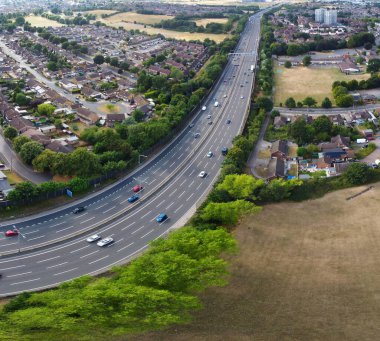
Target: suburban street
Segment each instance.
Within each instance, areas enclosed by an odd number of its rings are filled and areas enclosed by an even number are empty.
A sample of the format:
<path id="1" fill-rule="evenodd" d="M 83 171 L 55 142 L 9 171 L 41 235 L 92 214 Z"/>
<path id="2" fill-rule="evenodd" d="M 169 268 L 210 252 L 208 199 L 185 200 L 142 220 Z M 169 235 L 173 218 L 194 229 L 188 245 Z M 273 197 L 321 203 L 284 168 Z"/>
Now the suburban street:
<path id="1" fill-rule="evenodd" d="M 357 106 L 346 108 L 332 108 L 328 109 L 320 108 L 296 108 L 292 109 L 281 107 L 276 107 L 273 109 L 279 111 L 281 115 L 309 115 L 313 116 L 314 115 L 325 115 L 327 116 L 332 115 L 345 114 L 350 112 L 354 112 L 362 110 L 373 110 L 379 108 L 379 104 L 366 104 L 368 105 Z"/>
<path id="2" fill-rule="evenodd" d="M 101 273 L 118 264 L 126 263 L 146 248 L 151 241 L 185 224 L 209 192 L 218 176 L 223 159 L 221 152 L 222 147 L 230 147 L 235 136 L 242 132 L 247 116 L 255 73 L 250 71 L 250 65 L 256 64 L 260 33 L 260 21 L 263 11 L 252 17 L 243 32 L 235 54 L 231 56 L 222 76 L 205 102 L 206 110 L 201 110 L 195 115 L 193 128 L 188 127 L 181 132 L 178 137 L 159 154 L 125 179 L 72 205 L 68 205 L 27 219 L 2 222 L 0 233 L 9 230 L 14 224 L 23 234 L 13 238 L 0 237 L 0 271 L 3 275 L 0 296 L 12 295 L 27 290 L 41 290 L 86 274 L 92 275 Z M 104 237 L 111 236 L 115 241 L 112 245 L 102 248 L 86 242 L 86 238 L 95 233 Z M 132 187 L 138 183 L 146 188 L 140 193 L 140 199 L 131 204 L 127 200 L 133 194 Z M 170 219 L 158 224 L 155 219 L 159 213 L 166 213 Z M 79 214 L 71 214 L 75 206 L 83 206 L 87 209 Z M 208 175 L 203 179 L 197 175 L 204 170 Z M 209 151 L 213 152 L 213 157 L 206 157 Z M 194 133 L 200 133 L 199 137 L 194 137 Z M 220 104 L 214 106 L 216 100 Z"/>

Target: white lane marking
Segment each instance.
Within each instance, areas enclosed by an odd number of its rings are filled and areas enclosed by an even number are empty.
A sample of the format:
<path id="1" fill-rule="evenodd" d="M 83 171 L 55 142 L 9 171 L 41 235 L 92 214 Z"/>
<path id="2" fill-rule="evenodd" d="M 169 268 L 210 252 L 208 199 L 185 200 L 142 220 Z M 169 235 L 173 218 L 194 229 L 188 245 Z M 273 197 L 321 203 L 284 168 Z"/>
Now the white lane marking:
<path id="1" fill-rule="evenodd" d="M 189 175 L 189 178 L 195 171 L 195 169 L 193 169 Z"/>
<path id="2" fill-rule="evenodd" d="M 65 223 L 65 221 L 62 222 L 54 225 L 49 226 L 51 227 L 55 227 Z"/>
<path id="3" fill-rule="evenodd" d="M 79 223 L 81 224 L 85 223 L 91 220 L 95 219 L 95 216 L 94 216 L 90 218 Z"/>
<path id="4" fill-rule="evenodd" d="M 190 199 L 194 194 L 193 192 L 186 200 L 187 201 L 191 200 Z"/>
<path id="5" fill-rule="evenodd" d="M 87 245 L 83 247 L 72 251 L 70 251 L 70 253 L 74 253 L 86 248 L 90 247 L 90 245 Z"/>
<path id="6" fill-rule="evenodd" d="M 139 238 L 141 238 L 141 239 L 145 237 L 149 234 L 153 232 L 154 230 L 153 228 L 152 230 L 148 232 Z"/>
<path id="7" fill-rule="evenodd" d="M 79 268 L 78 267 L 65 271 L 59 273 L 53 274 L 53 276 L 57 276 L 61 274 L 67 273 L 68 272 L 73 271 Z"/>
<path id="8" fill-rule="evenodd" d="M 60 256 L 57 256 L 53 257 L 39 261 L 35 262 L 37 263 L 41 263 L 49 261 L 55 259 L 62 257 Z"/>
<path id="9" fill-rule="evenodd" d="M 165 201 L 165 199 L 164 199 L 161 201 L 157 204 L 156 203 L 156 207 L 158 207 L 164 203 Z"/>
<path id="10" fill-rule="evenodd" d="M 80 218 L 83 217 L 83 216 L 88 214 L 88 212 L 84 212 L 86 213 L 80 215 L 76 215 L 76 218 Z"/>
<path id="11" fill-rule="evenodd" d="M 93 209 L 97 210 L 109 204 L 107 203 L 104 204 Z"/>
<path id="12" fill-rule="evenodd" d="M 131 243 L 123 247 L 116 251 L 117 252 L 119 252 L 125 249 L 134 244 L 134 242 L 131 242 Z"/>
<path id="13" fill-rule="evenodd" d="M 57 267 L 68 263 L 68 261 L 58 264 L 47 267 L 45 268 L 48 269 L 49 269 Z"/>
<path id="14" fill-rule="evenodd" d="M 75 227 L 73 225 L 68 227 L 55 231 L 57 232 L 55 233 L 59 233 L 66 230 Z"/>
<path id="15" fill-rule="evenodd" d="M 169 206 L 166 207 L 166 209 L 168 209 L 176 202 L 172 202 Z"/>
<path id="16" fill-rule="evenodd" d="M 183 191 L 178 197 L 178 199 L 182 197 L 180 196 L 183 196 L 183 193 L 184 195 L 186 191 Z"/>
<path id="17" fill-rule="evenodd" d="M 30 282 L 35 281 L 37 281 L 41 279 L 39 278 L 35 278 L 37 279 L 33 279 L 20 282 L 12 283 L 9 285 L 13 286 L 11 285 L 16 285 Z"/>
<path id="18" fill-rule="evenodd" d="M 175 162 L 177 161 L 175 161 L 167 168 L 170 168 L 177 163 Z"/>
<path id="19" fill-rule="evenodd" d="M 189 188 L 194 184 L 195 180 L 193 180 L 188 186 Z"/>
<path id="20" fill-rule="evenodd" d="M 33 230 L 35 231 L 27 232 L 23 232 L 24 235 L 27 235 L 32 234 L 40 231 L 38 230 Z"/>
<path id="21" fill-rule="evenodd" d="M 120 202 L 120 204 L 123 204 L 128 201 L 129 198 L 126 199 Z"/>
<path id="22" fill-rule="evenodd" d="M 32 273 L 32 271 L 27 272 L 21 273 L 20 274 L 10 275 L 5 276 L 8 278 L 20 276 Z"/>
<path id="23" fill-rule="evenodd" d="M 88 254 L 84 255 L 80 257 L 81 259 L 89 256 L 100 251 L 101 250 L 96 250 Z"/>
<path id="24" fill-rule="evenodd" d="M 186 179 L 184 179 L 179 186 L 180 187 L 188 180 Z"/>
<path id="25" fill-rule="evenodd" d="M 176 192 L 178 188 L 175 188 L 174 190 L 170 192 L 169 196 L 171 196 Z"/>
<path id="26" fill-rule="evenodd" d="M 144 215 L 140 217 L 142 219 L 151 213 L 152 211 L 151 210 L 145 214 Z"/>
<path id="27" fill-rule="evenodd" d="M 114 201 L 120 198 L 122 196 L 120 195 L 118 196 L 111 201 Z"/>
<path id="28" fill-rule="evenodd" d="M 27 240 L 30 241 L 31 241 L 45 237 L 45 235 L 43 235 L 41 236 L 29 239 Z"/>
<path id="29" fill-rule="evenodd" d="M 1 247 L 5 247 L 6 246 L 18 244 L 18 242 L 13 242 L 15 243 L 8 243 L 0 246 Z M 6 240 L 5 237 L 4 240 Z"/>
<path id="30" fill-rule="evenodd" d="M 144 225 L 141 226 L 141 227 L 136 230 L 132 232 L 131 233 L 131 234 L 135 234 L 136 233 L 143 228 L 144 228 Z"/>
<path id="31" fill-rule="evenodd" d="M 4 271 L 18 268 L 27 266 L 25 265 L 17 265 L 17 266 L 6 268 L 0 269 L 0 271 Z"/>
<path id="32" fill-rule="evenodd" d="M 183 152 L 177 159 L 179 159 L 177 160 L 181 159 L 184 154 Z"/>
<path id="33" fill-rule="evenodd" d="M 203 184 L 204 183 L 200 183 L 197 187 L 196 190 L 198 190 Z"/>
<path id="34" fill-rule="evenodd" d="M 183 207 L 183 204 L 179 206 L 174 212 L 175 213 Z"/>
<path id="35" fill-rule="evenodd" d="M 131 226 L 137 222 L 133 222 L 128 225 L 122 228 L 121 231 L 123 231 Z"/>
<path id="36" fill-rule="evenodd" d="M 104 214 L 114 209 L 116 206 L 112 206 L 112 207 L 101 213 L 103 213 Z"/>
<path id="37" fill-rule="evenodd" d="M 107 255 L 103 257 L 94 261 L 87 263 L 89 264 L 93 264 L 100 261 L 109 257 L 109 255 Z"/>

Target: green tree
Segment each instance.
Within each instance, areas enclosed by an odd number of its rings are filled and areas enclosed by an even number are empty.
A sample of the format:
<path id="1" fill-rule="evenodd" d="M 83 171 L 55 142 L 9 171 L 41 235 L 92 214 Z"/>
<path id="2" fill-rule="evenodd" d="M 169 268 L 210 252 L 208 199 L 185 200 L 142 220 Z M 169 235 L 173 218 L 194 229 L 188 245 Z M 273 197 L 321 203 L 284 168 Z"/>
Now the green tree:
<path id="1" fill-rule="evenodd" d="M 25 24 L 25 20 L 24 17 L 20 16 L 18 16 L 17 18 L 16 16 L 15 23 L 17 26 L 23 26 Z"/>
<path id="2" fill-rule="evenodd" d="M 13 146 L 14 150 L 18 153 L 20 152 L 22 146 L 28 142 L 32 141 L 31 139 L 24 135 L 20 135 L 14 139 L 13 142 Z"/>
<path id="3" fill-rule="evenodd" d="M 50 117 L 56 109 L 57 108 L 53 105 L 49 103 L 42 103 L 44 104 L 39 104 L 37 108 L 39 114 L 43 116 L 47 116 Z"/>
<path id="4" fill-rule="evenodd" d="M 76 150 L 69 154 L 72 169 L 74 174 L 80 177 L 88 177 L 93 176 L 99 174 L 101 168 L 100 165 L 99 160 L 93 152 L 89 151 L 85 148 L 77 148 Z"/>
<path id="5" fill-rule="evenodd" d="M 333 91 L 333 97 L 336 98 L 342 95 L 344 95 L 348 94 L 348 89 L 345 87 L 340 85 L 336 85 L 338 86 L 333 87 L 332 93 Z"/>
<path id="6" fill-rule="evenodd" d="M 311 60 L 312 60 L 311 56 L 307 55 L 305 56 L 304 56 L 302 60 L 303 66 L 307 67 L 307 66 L 311 65 Z"/>
<path id="7" fill-rule="evenodd" d="M 46 149 L 33 160 L 32 164 L 35 170 L 39 171 L 40 172 L 47 172 L 51 170 L 55 161 L 55 159 L 57 155 L 57 153 L 52 151 L 48 149 Z"/>
<path id="8" fill-rule="evenodd" d="M 328 109 L 332 107 L 332 103 L 330 99 L 327 97 L 322 101 L 321 105 L 323 108 Z"/>
<path id="9" fill-rule="evenodd" d="M 260 212 L 261 208 L 256 206 L 252 203 L 244 200 L 237 200 L 232 202 L 222 203 L 209 203 L 205 206 L 200 215 L 201 219 L 206 222 L 210 223 L 226 225 L 235 225 L 243 214 L 254 213 Z"/>
<path id="10" fill-rule="evenodd" d="M 19 201 L 20 200 L 25 200 L 29 201 L 38 196 L 39 192 L 37 186 L 30 182 L 20 182 L 22 183 L 17 183 L 14 189 L 8 193 L 7 198 L 9 200 Z"/>
<path id="11" fill-rule="evenodd" d="M 139 109 L 137 109 L 133 111 L 132 115 L 133 119 L 137 122 L 141 122 L 143 119 L 145 114 L 144 113 L 144 112 Z"/>
<path id="12" fill-rule="evenodd" d="M 261 109 L 263 109 L 267 112 L 271 111 L 273 108 L 273 103 L 270 98 L 266 97 L 258 97 L 256 101 L 257 106 Z"/>
<path id="13" fill-rule="evenodd" d="M 103 55 L 97 54 L 99 55 L 95 55 L 95 57 L 93 59 L 94 63 L 100 65 L 104 63 L 105 61 L 105 59 Z"/>
<path id="14" fill-rule="evenodd" d="M 20 92 L 15 95 L 15 103 L 20 106 L 25 106 L 29 104 L 30 103 L 30 99 L 24 94 Z"/>
<path id="15" fill-rule="evenodd" d="M 35 158 L 42 153 L 44 149 L 43 145 L 35 141 L 30 141 L 32 142 L 28 142 L 21 146 L 20 155 L 21 158 L 25 163 L 30 165 Z"/>
<path id="16" fill-rule="evenodd" d="M 293 97 L 288 97 L 290 98 L 287 98 L 285 102 L 285 106 L 288 108 L 294 108 L 296 107 L 296 103 Z"/>
<path id="17" fill-rule="evenodd" d="M 307 97 L 303 100 L 303 104 L 309 107 L 309 108 L 316 105 L 317 103 L 317 101 L 313 98 L 309 96 Z"/>
<path id="18" fill-rule="evenodd" d="M 254 200 L 256 199 L 256 195 L 261 187 L 265 185 L 264 181 L 260 179 L 256 179 L 249 175 L 244 174 L 238 175 L 235 174 L 231 175 L 227 175 L 223 180 L 223 182 L 219 184 L 216 188 L 219 190 L 223 190 L 227 192 L 233 199 L 247 199 Z"/>
<path id="19" fill-rule="evenodd" d="M 313 121 L 312 126 L 314 129 L 316 133 L 326 133 L 329 135 L 331 134 L 333 125 L 329 118 L 327 116 L 323 115 L 318 117 Z"/>
<path id="20" fill-rule="evenodd" d="M 343 176 L 344 178 L 349 184 L 354 185 L 359 185 L 367 183 L 372 178 L 373 174 L 372 170 L 369 168 L 367 164 L 357 162 L 359 163 L 351 163 L 348 167 L 346 171 Z"/>
<path id="21" fill-rule="evenodd" d="M 372 59 L 368 62 L 367 67 L 367 72 L 372 73 L 374 73 L 379 72 L 380 68 L 380 59 Z"/>
<path id="22" fill-rule="evenodd" d="M 282 179 L 276 179 L 269 182 L 267 186 L 263 187 L 260 193 L 261 200 L 265 202 L 275 202 L 283 200 L 289 197 L 291 193 L 294 188 L 302 185 L 302 181 L 298 180 L 290 180 L 286 181 Z"/>
<path id="23" fill-rule="evenodd" d="M 302 145 L 308 143 L 312 141 L 314 136 L 314 130 L 311 126 L 307 124 L 304 118 L 298 118 L 295 122 L 290 125 L 289 126 L 289 133 L 292 138 L 296 140 L 297 144 Z"/>
<path id="24" fill-rule="evenodd" d="M 336 98 L 336 105 L 340 107 L 349 107 L 353 105 L 354 103 L 354 99 L 352 95 L 346 94 L 348 95 L 341 95 Z"/>
<path id="25" fill-rule="evenodd" d="M 12 141 L 13 140 L 17 137 L 18 133 L 18 132 L 14 127 L 10 126 L 6 127 L 3 132 L 5 138 L 6 138 Z"/>
<path id="26" fill-rule="evenodd" d="M 292 63 L 290 61 L 286 61 L 284 64 L 284 67 L 287 68 L 291 68 L 292 67 Z"/>

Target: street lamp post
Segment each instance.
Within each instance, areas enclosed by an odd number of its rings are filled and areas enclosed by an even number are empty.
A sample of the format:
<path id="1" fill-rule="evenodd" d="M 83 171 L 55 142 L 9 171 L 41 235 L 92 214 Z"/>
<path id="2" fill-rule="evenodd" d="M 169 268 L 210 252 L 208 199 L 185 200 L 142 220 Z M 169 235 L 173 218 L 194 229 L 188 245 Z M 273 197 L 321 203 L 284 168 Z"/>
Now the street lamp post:
<path id="1" fill-rule="evenodd" d="M 17 231 L 18 235 L 17 234 L 18 240 L 18 250 L 19 254 L 21 250 L 21 245 L 20 236 L 24 239 L 27 237 L 21 233 L 19 229 L 18 230 L 14 224 L 13 226 L 13 231 Z"/>
<path id="2" fill-rule="evenodd" d="M 141 157 L 147 158 L 148 156 L 140 154 L 139 157 L 139 162 L 137 163 L 141 164 Z"/>

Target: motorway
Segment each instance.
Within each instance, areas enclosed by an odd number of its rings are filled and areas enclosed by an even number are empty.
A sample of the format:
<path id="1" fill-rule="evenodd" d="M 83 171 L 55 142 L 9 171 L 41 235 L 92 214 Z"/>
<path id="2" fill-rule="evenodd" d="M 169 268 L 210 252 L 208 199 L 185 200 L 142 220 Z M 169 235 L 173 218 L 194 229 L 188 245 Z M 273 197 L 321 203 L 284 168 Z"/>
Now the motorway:
<path id="1" fill-rule="evenodd" d="M 31 217 L 26 220 L 6 221 L 0 227 L 0 272 L 3 276 L 0 282 L 0 296 L 12 295 L 28 290 L 41 290 L 86 274 L 92 275 L 104 272 L 115 265 L 127 262 L 147 247 L 150 241 L 166 234 L 169 230 L 182 226 L 195 211 L 196 207 L 204 200 L 218 176 L 223 158 L 220 151 L 223 147 L 231 147 L 233 137 L 241 133 L 244 126 L 254 80 L 254 73 L 250 71 L 250 66 L 256 62 L 260 33 L 260 23 L 262 12 L 253 16 L 242 34 L 236 52 L 244 54 L 231 56 L 222 76 L 205 102 L 206 110 L 198 112 L 194 120 L 194 127 L 188 127 L 166 148 L 162 152 L 131 175 L 108 188 L 92 195 L 74 206 L 68 206 Z M 95 244 L 86 243 L 85 239 L 96 232 L 103 237 L 111 236 L 116 242 L 102 249 Z M 137 202 L 130 204 L 127 200 L 132 194 L 132 187 L 137 184 L 143 184 L 145 188 Z M 14 223 L 21 232 L 23 237 L 6 238 L 2 233 L 11 228 Z M 154 220 L 161 211 L 169 216 L 168 220 L 160 224 Z M 79 205 L 87 207 L 83 213 L 75 215 L 71 213 L 74 207 Z M 207 178 L 199 178 L 198 174 L 202 171 L 207 171 Z M 211 150 L 215 157 L 209 158 L 205 155 Z M 215 99 L 219 102 L 219 107 L 214 107 Z M 194 138 L 194 133 L 200 133 L 199 138 Z M 231 120 L 230 124 L 226 123 L 227 119 Z"/>

